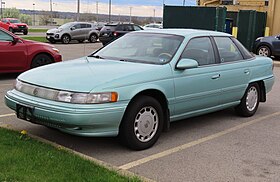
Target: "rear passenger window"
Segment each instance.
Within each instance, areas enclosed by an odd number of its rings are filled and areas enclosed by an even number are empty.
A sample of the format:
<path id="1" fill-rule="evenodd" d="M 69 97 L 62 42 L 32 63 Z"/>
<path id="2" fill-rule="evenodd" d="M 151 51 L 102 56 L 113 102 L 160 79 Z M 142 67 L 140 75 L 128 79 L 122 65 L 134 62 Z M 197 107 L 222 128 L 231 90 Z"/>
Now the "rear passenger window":
<path id="1" fill-rule="evenodd" d="M 243 60 L 243 58 L 240 52 L 237 47 L 232 40 L 228 37 L 214 37 L 214 39 L 216 43 L 220 57 L 220 59 L 221 63 L 226 62 L 230 62 L 234 61 Z"/>
<path id="2" fill-rule="evenodd" d="M 213 48 L 209 37 L 202 37 L 198 38 L 195 38 L 190 40 L 183 53 L 181 57 L 182 58 L 194 59 L 195 60 L 198 62 L 199 66 L 207 65 L 211 64 L 215 64 L 215 60 Z"/>

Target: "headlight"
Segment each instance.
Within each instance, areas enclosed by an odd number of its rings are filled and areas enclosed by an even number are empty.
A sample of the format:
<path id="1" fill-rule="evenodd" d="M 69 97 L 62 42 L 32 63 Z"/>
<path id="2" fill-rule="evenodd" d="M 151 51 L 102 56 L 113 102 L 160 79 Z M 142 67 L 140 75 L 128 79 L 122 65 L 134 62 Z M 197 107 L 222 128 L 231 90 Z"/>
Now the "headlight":
<path id="1" fill-rule="evenodd" d="M 57 32 L 58 33 L 62 32 L 63 29 L 58 29 Z"/>
<path id="2" fill-rule="evenodd" d="M 53 47 L 52 50 L 58 53 L 60 52 L 58 49 Z"/>
<path id="3" fill-rule="evenodd" d="M 118 98 L 118 94 L 115 92 L 92 93 L 81 93 L 65 91 L 61 91 L 47 88 L 40 87 L 22 82 L 18 80 L 16 80 L 15 87 L 15 89 L 26 94 L 50 100 L 58 101 L 62 102 L 78 104 L 99 104 L 104 103 L 117 102 Z"/>

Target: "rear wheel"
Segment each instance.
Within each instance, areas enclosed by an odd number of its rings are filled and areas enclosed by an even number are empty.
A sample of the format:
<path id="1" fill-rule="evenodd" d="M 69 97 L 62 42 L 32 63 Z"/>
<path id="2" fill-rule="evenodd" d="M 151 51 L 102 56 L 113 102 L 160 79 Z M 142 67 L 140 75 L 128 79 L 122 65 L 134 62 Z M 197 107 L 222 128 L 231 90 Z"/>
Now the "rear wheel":
<path id="1" fill-rule="evenodd" d="M 126 111 L 121 124 L 120 129 L 120 137 L 123 143 L 130 148 L 136 150 L 142 150 L 153 146 L 158 139 L 162 131 L 163 127 L 163 123 L 164 119 L 163 110 L 160 104 L 157 100 L 152 97 L 148 96 L 139 96 L 130 103 Z"/>
<path id="2" fill-rule="evenodd" d="M 269 47 L 264 45 L 262 46 L 260 46 L 257 51 L 257 54 L 261 56 L 270 57 L 271 55 L 271 51 Z"/>
<path id="3" fill-rule="evenodd" d="M 40 54 L 36 55 L 32 61 L 31 66 L 31 68 L 35 68 L 41 66 L 49 64 L 53 62 L 52 58 L 48 55 L 44 54 Z"/>
<path id="4" fill-rule="evenodd" d="M 250 84 L 246 90 L 246 91 L 242 99 L 241 98 L 241 102 L 235 109 L 238 114 L 242 116 L 249 117 L 254 115 L 257 110 L 259 105 L 260 95 L 260 89 L 258 84 L 256 83 L 252 83 L 254 84 Z"/>
<path id="5" fill-rule="evenodd" d="M 91 34 L 89 38 L 89 40 L 92 44 L 93 43 L 97 42 L 97 35 L 93 34 Z"/>
<path id="6" fill-rule="evenodd" d="M 63 35 L 61 39 L 62 43 L 64 44 L 68 44 L 71 40 L 70 36 L 68 35 Z"/>

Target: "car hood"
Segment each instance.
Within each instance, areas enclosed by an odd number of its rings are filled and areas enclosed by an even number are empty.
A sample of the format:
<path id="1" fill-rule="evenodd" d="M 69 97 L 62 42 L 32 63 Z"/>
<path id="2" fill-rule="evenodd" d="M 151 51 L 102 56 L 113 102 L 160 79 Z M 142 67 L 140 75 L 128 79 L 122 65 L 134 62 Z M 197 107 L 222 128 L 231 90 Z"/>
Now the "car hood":
<path id="1" fill-rule="evenodd" d="M 170 71 L 170 67 L 167 65 L 157 65 L 126 62 L 111 60 L 97 59 L 89 57 L 86 57 L 75 60 L 51 64 L 46 66 L 41 67 L 25 72 L 18 77 L 19 80 L 32 84 L 36 85 L 60 90 L 80 92 L 101 91 L 109 91 L 115 88 L 131 85 L 138 83 L 144 83 L 153 80 L 158 80 L 163 78 L 169 75 L 168 72 L 162 72 L 158 70 L 161 69 L 166 68 Z"/>
<path id="2" fill-rule="evenodd" d="M 24 42 L 26 44 L 38 45 L 43 46 L 54 47 L 54 46 L 47 43 L 40 42 L 36 41 L 29 40 L 20 38 L 20 40 Z"/>
<path id="3" fill-rule="evenodd" d="M 59 29 L 57 28 L 52 28 L 54 29 L 50 29 L 45 33 L 57 33 Z"/>
<path id="4" fill-rule="evenodd" d="M 27 24 L 23 23 L 12 23 L 18 26 L 27 26 Z"/>

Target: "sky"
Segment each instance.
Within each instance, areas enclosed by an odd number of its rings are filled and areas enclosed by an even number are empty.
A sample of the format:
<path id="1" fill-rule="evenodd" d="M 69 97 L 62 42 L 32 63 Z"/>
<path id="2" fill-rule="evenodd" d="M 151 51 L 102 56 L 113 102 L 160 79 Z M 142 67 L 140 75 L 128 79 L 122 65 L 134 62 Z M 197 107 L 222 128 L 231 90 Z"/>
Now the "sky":
<path id="1" fill-rule="evenodd" d="M 119 15 L 130 15 L 130 6 L 131 8 L 131 12 L 132 16 L 153 16 L 155 10 L 156 16 L 161 17 L 162 15 L 162 6 L 164 2 L 167 5 L 183 5 L 183 0 L 111 0 L 112 4 L 112 14 Z M 36 11 L 37 10 L 45 10 L 50 11 L 50 0 L 1 0 L 5 2 L 5 7 L 10 8 L 15 7 L 19 9 L 28 9 L 33 10 L 34 7 Z M 80 12 L 85 13 L 96 13 L 97 9 L 96 5 L 98 1 L 98 12 L 101 14 L 108 14 L 108 4 L 109 0 L 85 0 L 81 0 L 81 7 Z M 53 4 L 53 11 L 58 11 L 77 12 L 77 0 L 52 0 Z M 185 6 L 191 6 L 196 5 L 196 0 L 185 0 Z M 32 5 L 35 4 L 35 6 Z"/>

